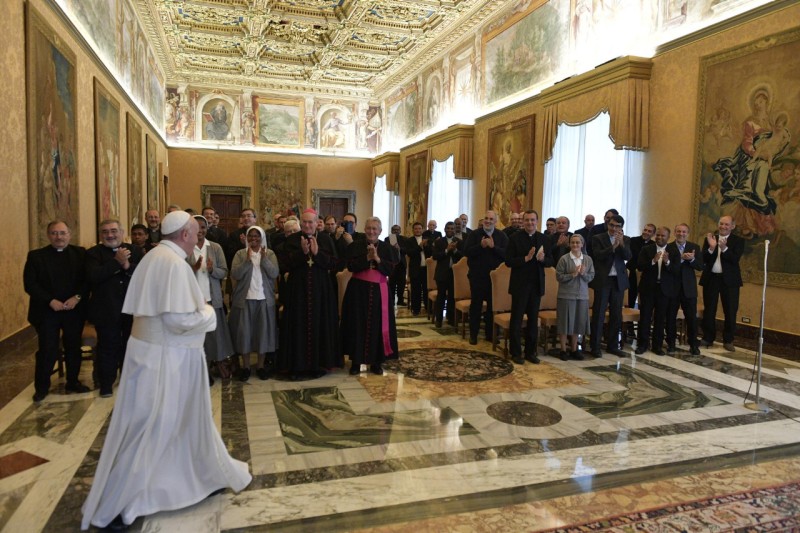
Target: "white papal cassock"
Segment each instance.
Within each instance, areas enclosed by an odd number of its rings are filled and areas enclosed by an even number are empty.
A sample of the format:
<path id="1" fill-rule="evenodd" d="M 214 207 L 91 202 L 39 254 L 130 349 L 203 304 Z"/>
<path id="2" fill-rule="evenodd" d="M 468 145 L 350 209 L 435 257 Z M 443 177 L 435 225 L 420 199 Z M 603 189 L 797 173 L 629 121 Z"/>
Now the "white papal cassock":
<path id="1" fill-rule="evenodd" d="M 127 525 L 138 517 L 161 511 L 179 509 L 199 502 L 216 490 L 229 487 L 238 492 L 252 481 L 247 465 L 230 457 L 213 422 L 203 344 L 206 332 L 214 330 L 216 323 L 214 309 L 206 303 L 183 250 L 170 241 L 162 241 L 140 263 L 131 281 L 122 311 L 134 316 L 133 330 L 129 341 L 113 413 L 90 493 L 83 507 L 82 530 L 90 526 L 105 527 L 119 514 Z"/>

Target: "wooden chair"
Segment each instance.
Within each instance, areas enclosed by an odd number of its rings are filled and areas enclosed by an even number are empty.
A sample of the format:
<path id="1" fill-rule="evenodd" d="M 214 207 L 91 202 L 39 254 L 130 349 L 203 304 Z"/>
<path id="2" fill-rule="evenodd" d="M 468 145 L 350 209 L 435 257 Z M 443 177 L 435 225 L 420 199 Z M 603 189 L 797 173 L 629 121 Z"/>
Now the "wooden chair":
<path id="1" fill-rule="evenodd" d="M 426 306 L 428 319 L 432 321 L 435 319 L 435 304 L 438 294 L 438 288 L 434 278 L 435 274 L 436 262 L 433 258 L 428 257 L 426 260 L 427 294 L 427 302 Z"/>
<path id="2" fill-rule="evenodd" d="M 540 328 L 540 338 L 546 354 L 548 348 L 547 344 L 548 338 L 555 339 L 550 333 L 551 328 L 557 326 L 557 303 L 558 283 L 555 268 L 545 268 L 545 293 L 540 302 L 540 310 L 538 315 Z"/>
<path id="3" fill-rule="evenodd" d="M 504 264 L 502 264 L 490 273 L 492 289 L 493 325 L 492 347 L 495 351 L 499 343 L 499 332 L 502 331 L 504 342 L 504 356 L 508 357 L 508 344 L 509 340 L 512 298 L 508 291 L 511 269 Z M 525 328 L 527 324 L 527 320 L 525 316 L 520 327 Z"/>
<path id="4" fill-rule="evenodd" d="M 338 291 L 338 305 L 339 315 L 341 318 L 343 300 L 346 290 L 347 286 L 349 282 L 352 277 L 352 272 L 346 269 L 339 272 L 336 275 Z"/>
<path id="5" fill-rule="evenodd" d="M 462 338 L 466 338 L 466 327 L 469 316 L 469 311 L 471 303 L 471 291 L 469 283 L 467 258 L 464 257 L 453 265 L 454 285 L 455 313 L 457 323 L 460 315 L 461 320 Z M 486 307 L 484 303 L 483 308 L 485 312 Z"/>

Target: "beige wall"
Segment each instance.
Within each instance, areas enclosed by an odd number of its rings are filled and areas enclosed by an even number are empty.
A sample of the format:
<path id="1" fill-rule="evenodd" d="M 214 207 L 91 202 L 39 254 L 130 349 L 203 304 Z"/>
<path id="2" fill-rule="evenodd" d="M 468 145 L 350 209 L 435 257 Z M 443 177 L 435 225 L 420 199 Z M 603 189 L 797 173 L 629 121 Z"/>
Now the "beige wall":
<path id="1" fill-rule="evenodd" d="M 312 156 L 286 155 L 229 151 L 220 152 L 215 150 L 169 149 L 170 171 L 170 201 L 184 207 L 201 208 L 201 185 L 251 187 L 253 204 L 258 204 L 255 186 L 254 161 L 266 161 L 307 164 L 307 187 L 305 201 L 307 206 L 311 206 L 311 189 L 356 190 L 356 214 L 363 230 L 363 220 L 372 215 L 372 168 L 370 160 Z M 258 209 L 264 206 L 252 205 Z"/>
<path id="2" fill-rule="evenodd" d="M 22 285 L 22 273 L 25 257 L 29 249 L 27 148 L 26 136 L 25 25 L 25 3 L 21 0 L 7 0 L 3 5 L 3 16 L 0 22 L 0 62 L 4 76 L 5 96 L 0 102 L 0 111 L 11 135 L 0 144 L 0 161 L 3 169 L 2 180 L 6 206 L 0 214 L 0 222 L 7 230 L 0 239 L 0 288 L 6 297 L 4 305 L 0 306 L 0 340 L 28 326 L 26 319 L 28 300 Z M 160 139 L 138 111 L 131 106 L 114 81 L 110 79 L 73 37 L 71 32 L 45 0 L 28 0 L 38 11 L 64 42 L 77 56 L 76 75 L 78 138 L 77 163 L 79 183 L 79 216 L 81 231 L 72 237 L 72 243 L 90 247 L 95 241 L 96 218 L 93 101 L 93 78 L 97 77 L 120 104 L 121 122 L 121 139 L 125 139 L 125 114 L 130 111 L 142 126 L 143 132 L 142 143 L 144 147 L 144 134 L 150 134 L 154 139 Z M 121 173 L 121 213 L 127 213 L 127 193 L 126 148 L 124 142 L 120 149 Z M 166 162 L 166 145 L 157 140 L 158 161 Z M 141 168 L 145 168 L 144 153 Z"/>

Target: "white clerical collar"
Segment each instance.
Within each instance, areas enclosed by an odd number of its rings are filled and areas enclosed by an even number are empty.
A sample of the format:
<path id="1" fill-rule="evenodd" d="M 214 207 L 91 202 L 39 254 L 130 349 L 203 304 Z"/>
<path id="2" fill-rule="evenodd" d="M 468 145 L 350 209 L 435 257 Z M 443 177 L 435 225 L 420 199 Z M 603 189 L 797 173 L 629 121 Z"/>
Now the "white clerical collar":
<path id="1" fill-rule="evenodd" d="M 159 242 L 159 245 L 165 245 L 179 255 L 184 260 L 187 256 L 186 252 L 179 246 L 175 243 L 169 240 L 163 240 Z"/>

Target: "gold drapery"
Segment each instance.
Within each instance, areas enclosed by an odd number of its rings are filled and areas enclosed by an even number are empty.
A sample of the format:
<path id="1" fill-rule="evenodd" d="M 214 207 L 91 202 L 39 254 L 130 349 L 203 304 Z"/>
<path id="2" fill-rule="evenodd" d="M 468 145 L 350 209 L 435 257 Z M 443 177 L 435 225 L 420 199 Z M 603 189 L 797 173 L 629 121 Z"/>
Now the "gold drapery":
<path id="1" fill-rule="evenodd" d="M 386 175 L 386 189 L 391 192 L 396 191 L 399 177 L 399 170 L 400 154 L 396 152 L 388 152 L 376 157 L 372 159 L 373 175 L 373 190 L 376 178 Z"/>
<path id="2" fill-rule="evenodd" d="M 551 159 L 559 124 L 577 125 L 590 121 L 606 110 L 610 115 L 610 126 L 609 135 L 617 149 L 646 150 L 649 146 L 649 82 L 652 63 L 649 59 L 626 57 L 611 62 L 585 74 L 566 81 L 543 92 L 540 99 L 544 109 L 543 146 L 545 162 Z"/>
<path id="3" fill-rule="evenodd" d="M 432 167 L 434 161 L 442 162 L 453 156 L 454 175 L 458 179 L 472 179 L 474 174 L 473 169 L 473 148 L 474 126 L 456 125 L 434 135 L 425 141 L 430 145 L 429 152 Z"/>

